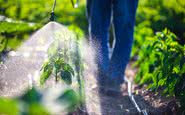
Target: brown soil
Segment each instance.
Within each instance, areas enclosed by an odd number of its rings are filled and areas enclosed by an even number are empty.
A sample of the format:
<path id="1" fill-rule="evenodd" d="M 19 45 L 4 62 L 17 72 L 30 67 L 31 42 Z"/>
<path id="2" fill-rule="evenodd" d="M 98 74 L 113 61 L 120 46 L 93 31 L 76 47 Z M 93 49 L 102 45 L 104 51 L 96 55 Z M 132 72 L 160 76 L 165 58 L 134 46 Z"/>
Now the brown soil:
<path id="1" fill-rule="evenodd" d="M 88 87 L 88 89 L 86 89 L 86 105 L 83 109 L 79 109 L 78 112 L 73 113 L 72 115 L 135 115 L 140 114 L 134 106 L 132 102 L 130 100 L 127 91 L 127 84 L 125 83 L 122 84 L 122 90 L 121 95 L 112 96 L 105 94 L 102 93 L 98 91 L 98 86 L 97 86 L 93 84 L 97 82 L 96 81 L 93 77 L 88 77 L 88 80 L 86 80 L 86 87 Z M 139 106 L 141 110 L 146 110 L 148 114 L 149 115 L 176 115 L 177 113 L 178 105 L 177 107 L 176 101 L 174 97 L 166 97 L 162 95 L 159 93 L 152 92 L 148 90 L 147 90 L 146 86 L 140 86 L 136 84 L 134 84 L 132 89 L 136 102 Z M 134 68 L 132 68 L 129 64 L 126 71 L 126 75 L 129 79 L 129 80 L 133 81 L 135 75 L 138 69 Z"/>
<path id="2" fill-rule="evenodd" d="M 167 97 L 163 95 L 162 94 L 162 90 L 159 90 L 157 94 L 157 92 L 153 92 L 149 90 L 147 90 L 147 86 L 146 85 L 140 86 L 136 84 L 134 84 L 133 87 L 133 93 L 138 104 L 141 109 L 146 109 L 148 113 L 148 114 L 157 115 L 161 114 L 162 115 L 173 115 L 177 114 L 177 112 L 178 106 L 176 101 L 174 97 Z M 138 69 L 134 68 L 130 65 L 132 65 L 131 62 L 127 68 L 126 72 L 126 76 L 133 81 L 135 77 L 137 70 Z"/>

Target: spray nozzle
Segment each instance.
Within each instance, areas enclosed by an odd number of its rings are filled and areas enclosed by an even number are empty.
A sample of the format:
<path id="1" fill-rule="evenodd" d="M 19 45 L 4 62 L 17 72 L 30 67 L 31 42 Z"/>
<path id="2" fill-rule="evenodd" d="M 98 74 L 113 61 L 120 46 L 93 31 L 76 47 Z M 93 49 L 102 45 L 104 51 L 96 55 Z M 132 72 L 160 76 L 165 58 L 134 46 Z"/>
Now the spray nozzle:
<path id="1" fill-rule="evenodd" d="M 54 12 L 56 5 L 56 0 L 54 0 L 53 9 L 52 7 L 52 12 L 50 14 L 50 21 L 54 21 L 55 20 L 55 16 Z"/>
<path id="2" fill-rule="evenodd" d="M 50 21 L 54 21 L 55 19 L 55 15 L 53 10 L 50 15 Z"/>
<path id="3" fill-rule="evenodd" d="M 50 15 L 50 21 L 55 21 L 55 16 L 54 12 L 56 5 L 56 0 L 54 0 L 54 2 L 51 14 Z M 77 1 L 75 3 L 74 0 L 71 0 L 72 5 L 75 9 L 76 8 L 79 6 L 79 0 L 75 0 Z"/>
<path id="4" fill-rule="evenodd" d="M 76 0 L 76 4 L 74 1 L 75 0 L 71 0 L 72 5 L 75 9 L 76 8 L 79 6 L 79 0 Z"/>

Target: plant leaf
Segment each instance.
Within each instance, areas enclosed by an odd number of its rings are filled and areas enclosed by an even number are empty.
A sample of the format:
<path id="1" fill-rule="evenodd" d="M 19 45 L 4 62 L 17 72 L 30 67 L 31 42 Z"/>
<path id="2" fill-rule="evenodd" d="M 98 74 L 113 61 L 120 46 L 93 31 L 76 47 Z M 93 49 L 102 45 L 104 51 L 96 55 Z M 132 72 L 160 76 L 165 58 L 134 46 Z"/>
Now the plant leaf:
<path id="1" fill-rule="evenodd" d="M 65 83 L 69 85 L 72 84 L 72 76 L 71 72 L 66 70 L 62 70 L 61 73 L 61 78 Z"/>

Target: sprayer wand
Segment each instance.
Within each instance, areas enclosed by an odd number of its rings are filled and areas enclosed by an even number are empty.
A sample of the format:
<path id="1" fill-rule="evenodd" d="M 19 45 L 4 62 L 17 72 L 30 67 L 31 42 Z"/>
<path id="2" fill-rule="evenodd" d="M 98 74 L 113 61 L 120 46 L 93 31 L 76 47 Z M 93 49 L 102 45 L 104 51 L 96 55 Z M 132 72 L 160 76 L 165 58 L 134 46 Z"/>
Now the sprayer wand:
<path id="1" fill-rule="evenodd" d="M 54 21 L 55 20 L 55 16 L 54 12 L 56 5 L 56 0 L 54 0 L 54 2 L 51 14 L 50 15 L 50 21 Z"/>
<path id="2" fill-rule="evenodd" d="M 77 8 L 79 5 L 79 0 L 76 0 L 76 3 L 74 3 L 74 0 L 71 0 L 71 1 L 73 8 Z"/>
<path id="3" fill-rule="evenodd" d="M 54 3 L 52 8 L 52 12 L 50 14 L 50 21 L 55 21 L 55 16 L 54 12 L 56 5 L 56 0 L 54 0 Z M 74 1 L 75 0 L 71 0 L 71 1 L 73 8 L 77 8 L 79 5 L 79 0 L 76 0 L 76 4 Z"/>

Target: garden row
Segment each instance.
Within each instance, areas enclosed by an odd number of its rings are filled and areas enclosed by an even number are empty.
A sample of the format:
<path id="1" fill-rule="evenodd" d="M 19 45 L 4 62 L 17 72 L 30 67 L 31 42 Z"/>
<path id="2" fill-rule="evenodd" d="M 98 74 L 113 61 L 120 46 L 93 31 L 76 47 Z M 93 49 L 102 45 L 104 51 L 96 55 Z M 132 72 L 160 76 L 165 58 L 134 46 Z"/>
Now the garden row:
<path id="1" fill-rule="evenodd" d="M 135 79 L 136 83 L 142 85 L 146 84 L 149 89 L 157 93 L 163 91 L 163 96 L 170 96 L 175 97 L 181 108 L 180 113 L 185 109 L 185 77 L 185 32 L 184 34 L 185 26 L 185 22 L 183 21 L 183 17 L 185 13 L 185 4 L 180 0 L 168 0 L 170 1 L 162 0 L 149 1 L 145 0 L 140 0 L 136 21 L 135 34 L 135 38 L 132 53 L 132 59 L 136 59 L 136 61 L 133 65 L 139 68 Z M 167 27 L 169 30 L 165 29 L 163 32 L 158 32 L 162 30 Z M 168 31 L 171 30 L 172 32 Z"/>
<path id="2" fill-rule="evenodd" d="M 185 58 L 185 45 L 181 45 L 178 41 L 177 37 L 172 33 L 168 30 L 166 29 L 162 32 L 157 32 L 155 37 L 152 38 L 154 39 L 147 40 L 144 42 L 142 47 L 139 53 L 139 59 L 135 62 L 134 66 L 136 66 L 139 68 L 135 79 L 136 83 L 141 84 L 139 85 L 147 84 L 148 86 L 147 88 L 152 91 L 159 92 L 157 91 L 162 91 L 162 94 L 166 96 L 172 96 L 176 98 L 177 103 L 180 103 L 179 108 L 180 106 L 181 110 L 185 110 Z"/>

